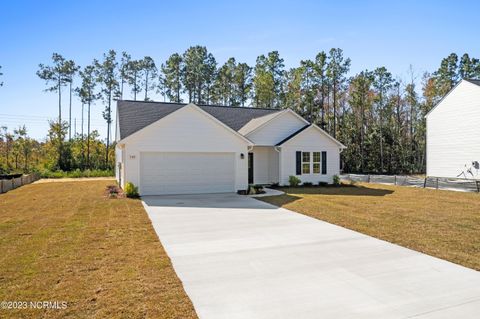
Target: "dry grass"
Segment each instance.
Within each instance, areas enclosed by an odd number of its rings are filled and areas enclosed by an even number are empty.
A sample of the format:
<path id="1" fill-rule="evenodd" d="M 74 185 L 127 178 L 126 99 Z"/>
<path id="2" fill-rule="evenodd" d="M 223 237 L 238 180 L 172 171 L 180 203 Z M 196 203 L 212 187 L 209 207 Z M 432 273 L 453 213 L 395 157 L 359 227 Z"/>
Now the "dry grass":
<path id="1" fill-rule="evenodd" d="M 197 318 L 193 307 L 172 267 L 170 260 L 159 242 L 140 201 L 129 199 L 107 199 L 104 195 L 105 188 L 112 181 L 93 181 L 33 184 L 16 189 L 0 196 L 0 301 L 68 301 L 67 310 L 0 310 L 0 317 L 29 318 L 181 318 Z"/>
<path id="2" fill-rule="evenodd" d="M 434 256 L 475 269 L 480 271 L 480 195 L 476 193 L 465 193 L 383 185 L 367 184 L 362 183 L 355 186 L 333 187 L 289 188 L 281 189 L 287 193 L 283 196 L 261 198 L 261 200 L 319 219 L 354 230 Z"/>

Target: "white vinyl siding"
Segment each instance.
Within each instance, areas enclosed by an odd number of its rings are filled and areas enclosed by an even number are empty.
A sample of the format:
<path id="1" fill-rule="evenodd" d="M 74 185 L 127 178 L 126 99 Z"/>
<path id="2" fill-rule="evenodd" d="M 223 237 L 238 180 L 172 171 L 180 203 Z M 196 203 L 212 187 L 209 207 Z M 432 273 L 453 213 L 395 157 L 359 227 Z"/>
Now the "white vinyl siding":
<path id="1" fill-rule="evenodd" d="M 251 151 L 254 157 L 254 184 L 271 184 L 279 182 L 279 153 L 272 147 L 259 147 L 255 146 Z"/>
<path id="2" fill-rule="evenodd" d="M 284 112 L 250 133 L 246 135 L 247 138 L 257 145 L 263 146 L 268 145 L 274 146 L 306 125 L 306 123 L 290 112 Z"/>
<path id="3" fill-rule="evenodd" d="M 185 153 L 231 153 L 234 158 L 234 191 L 247 189 L 248 185 L 248 143 L 240 137 L 229 131 L 221 124 L 211 118 L 195 107 L 186 106 L 123 140 L 126 146 L 123 150 L 125 173 L 125 180 L 139 186 L 140 193 L 143 189 L 141 175 L 142 166 L 141 161 L 141 153 Z M 241 159 L 241 154 L 245 155 Z"/>
<path id="4" fill-rule="evenodd" d="M 427 175 L 439 177 L 456 177 L 463 171 L 470 167 L 473 161 L 480 161 L 480 86 L 464 81 L 463 81 L 444 98 L 431 113 L 427 115 Z M 478 172 L 474 169 L 474 174 Z M 477 174 L 476 178 L 480 178 Z"/>
<path id="5" fill-rule="evenodd" d="M 144 195 L 183 194 L 208 193 L 235 192 L 235 162 L 234 153 L 191 153 L 187 152 L 183 153 L 169 152 L 146 152 L 140 154 L 141 172 L 141 187 L 140 192 Z"/>
<path id="6" fill-rule="evenodd" d="M 321 181 L 324 182 L 332 183 L 334 175 L 339 175 L 340 171 L 340 146 L 314 127 L 310 127 L 288 141 L 281 146 L 280 163 L 280 184 L 284 185 L 288 185 L 288 179 L 290 175 L 296 175 L 296 156 L 296 151 L 308 152 L 312 153 L 326 151 L 327 153 L 327 174 L 322 174 L 314 173 L 312 169 L 309 174 L 302 174 L 296 176 L 303 182 L 310 182 L 315 184 Z"/>

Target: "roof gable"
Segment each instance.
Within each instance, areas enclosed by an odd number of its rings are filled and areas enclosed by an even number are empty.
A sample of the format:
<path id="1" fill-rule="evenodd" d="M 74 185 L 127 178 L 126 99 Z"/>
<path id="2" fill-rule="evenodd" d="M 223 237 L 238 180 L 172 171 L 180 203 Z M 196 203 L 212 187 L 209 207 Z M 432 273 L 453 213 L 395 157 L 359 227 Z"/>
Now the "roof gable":
<path id="1" fill-rule="evenodd" d="M 338 146 L 343 149 L 347 147 L 340 142 L 315 124 L 309 124 L 311 125 L 307 125 L 294 133 L 277 144 L 276 146 L 280 146 L 288 142 L 293 140 L 304 132 L 311 129 L 315 129 L 316 130 L 326 137 L 331 141 L 338 145 Z"/>
<path id="2" fill-rule="evenodd" d="M 132 101 L 121 100 L 117 102 L 117 111 L 119 139 L 123 139 L 136 132 L 187 105 L 186 103 L 176 103 Z M 279 112 L 279 110 L 273 109 L 267 109 L 244 107 L 212 106 L 208 105 L 198 105 L 198 107 L 232 129 L 237 131 L 253 119 L 270 114 Z"/>
<path id="3" fill-rule="evenodd" d="M 240 139 L 248 144 L 252 145 L 253 143 L 245 137 L 222 122 L 215 117 L 203 110 L 203 109 L 192 103 L 181 106 L 174 111 L 170 112 L 165 116 L 153 122 L 131 134 L 122 139 L 123 142 L 125 142 L 125 139 L 129 139 L 136 136 L 139 133 L 147 129 L 160 122 L 163 123 L 162 121 L 170 118 L 179 112 L 185 110 L 192 109 L 203 114 L 203 116 L 212 121 L 223 128 L 231 134 Z M 196 126 L 195 123 L 191 125 Z"/>
<path id="4" fill-rule="evenodd" d="M 443 97 L 439 100 L 425 116 L 426 117 L 428 117 L 445 99 L 451 95 L 451 93 L 455 91 L 460 85 L 464 85 L 465 84 L 478 86 L 479 90 L 480 88 L 480 80 L 474 80 L 466 79 L 462 79 Z"/>

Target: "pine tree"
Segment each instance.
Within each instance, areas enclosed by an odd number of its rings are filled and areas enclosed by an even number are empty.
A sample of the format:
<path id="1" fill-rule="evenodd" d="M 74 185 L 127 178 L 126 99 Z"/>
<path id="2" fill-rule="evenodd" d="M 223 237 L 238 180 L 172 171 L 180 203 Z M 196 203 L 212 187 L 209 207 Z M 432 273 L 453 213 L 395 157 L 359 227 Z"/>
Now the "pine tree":
<path id="1" fill-rule="evenodd" d="M 127 81 L 128 83 L 129 75 L 128 69 L 131 58 L 131 57 L 127 52 L 123 51 L 122 54 L 119 67 L 120 83 L 120 99 L 123 99 L 124 86 Z"/>
<path id="2" fill-rule="evenodd" d="M 163 65 L 162 63 L 161 70 L 163 75 L 162 79 L 163 85 L 165 89 L 165 93 L 169 100 L 178 103 L 182 102 L 181 93 L 183 89 L 182 82 L 183 75 L 182 70 L 184 70 L 182 57 L 177 53 L 173 53 L 167 60 Z"/>
<path id="3" fill-rule="evenodd" d="M 118 70 L 118 64 L 116 60 L 116 52 L 113 50 L 109 50 L 109 52 L 103 55 L 103 61 L 101 62 L 95 60 L 95 65 L 97 82 L 99 82 L 101 89 L 100 93 L 106 109 L 103 112 L 103 116 L 107 123 L 106 153 L 105 156 L 105 167 L 108 167 L 110 136 L 110 129 L 112 121 L 111 110 L 111 105 L 113 98 L 119 95 Z"/>
<path id="4" fill-rule="evenodd" d="M 252 86 L 251 79 L 252 68 L 245 63 L 238 63 L 234 71 L 233 82 L 234 80 L 235 100 L 235 104 L 238 105 L 244 106 L 248 99 L 250 92 Z"/>
<path id="5" fill-rule="evenodd" d="M 69 133 L 69 140 L 71 140 L 71 127 L 72 121 L 71 123 L 72 117 L 71 118 L 72 106 L 72 87 L 75 74 L 77 73 L 80 68 L 81 67 L 77 66 L 73 60 L 67 60 L 69 61 L 65 61 L 65 70 L 66 82 L 68 83 L 69 87 L 69 129 L 68 127 Z"/>
<path id="6" fill-rule="evenodd" d="M 58 93 L 58 123 L 62 123 L 62 102 L 61 93 L 62 87 L 68 83 L 68 77 L 66 73 L 66 61 L 64 57 L 59 54 L 53 53 L 52 57 L 53 65 L 49 66 L 43 64 L 39 64 L 39 70 L 36 72 L 37 76 L 46 81 L 47 86 L 50 85 L 46 90 L 46 91 Z"/>
<path id="7" fill-rule="evenodd" d="M 157 85 L 154 80 L 156 80 L 158 75 L 157 72 L 157 68 L 154 61 L 151 57 L 147 56 L 145 56 L 140 62 L 140 69 L 143 76 L 142 80 L 142 84 L 145 93 L 144 100 L 147 101 L 149 100 L 148 94 L 149 90 L 153 90 Z"/>
<path id="8" fill-rule="evenodd" d="M 348 58 L 344 60 L 343 54 L 343 50 L 336 48 L 332 48 L 329 52 L 327 70 L 327 75 L 330 81 L 332 89 L 333 104 L 332 108 L 333 112 L 333 124 L 332 133 L 333 137 L 336 137 L 337 127 L 337 104 L 339 91 L 345 83 L 346 79 L 346 75 L 350 68 L 350 64 L 351 60 Z"/>

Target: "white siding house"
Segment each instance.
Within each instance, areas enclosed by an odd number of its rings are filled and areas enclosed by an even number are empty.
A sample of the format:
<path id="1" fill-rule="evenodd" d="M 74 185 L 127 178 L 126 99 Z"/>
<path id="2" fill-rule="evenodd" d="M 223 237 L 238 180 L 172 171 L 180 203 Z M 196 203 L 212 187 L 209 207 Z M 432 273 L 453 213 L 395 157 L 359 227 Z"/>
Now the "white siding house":
<path id="1" fill-rule="evenodd" d="M 200 106 L 189 104 L 125 101 L 119 101 L 117 107 L 117 116 L 116 177 L 122 187 L 127 181 L 137 185 L 141 195 L 185 194 L 202 193 L 234 192 L 248 189 L 248 184 L 288 184 L 289 175 L 296 175 L 303 182 L 332 182 L 333 176 L 339 174 L 339 155 L 344 146 L 319 128 L 311 124 L 291 110 L 279 110 L 236 107 Z M 299 152 L 306 157 L 299 163 Z"/>
<path id="2" fill-rule="evenodd" d="M 426 115 L 427 127 L 427 175 L 438 177 L 457 177 L 480 178 L 478 167 L 480 160 L 480 81 L 463 80 L 458 84 Z M 467 173 L 469 169 L 473 174 Z"/>

